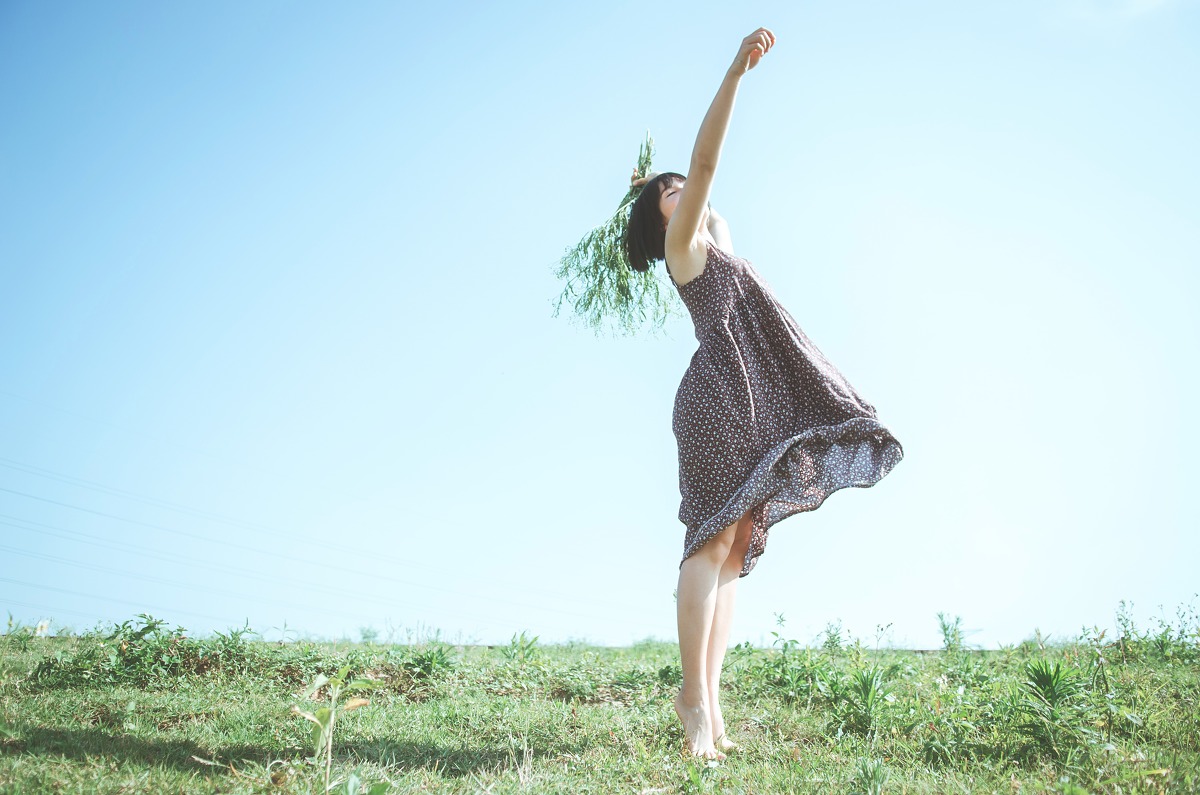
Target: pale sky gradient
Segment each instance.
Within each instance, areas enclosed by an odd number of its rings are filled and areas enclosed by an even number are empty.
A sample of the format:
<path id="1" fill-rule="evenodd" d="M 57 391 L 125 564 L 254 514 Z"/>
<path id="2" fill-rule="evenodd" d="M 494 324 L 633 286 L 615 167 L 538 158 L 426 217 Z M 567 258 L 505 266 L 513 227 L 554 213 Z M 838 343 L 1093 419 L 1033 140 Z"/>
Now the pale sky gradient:
<path id="1" fill-rule="evenodd" d="M 0 611 L 79 629 L 148 612 L 198 633 L 238 625 L 326 637 L 441 632 L 448 639 L 504 643 L 515 632 L 609 644 L 675 637 L 673 593 L 682 543 L 671 401 L 696 343 L 686 315 L 658 336 L 602 338 L 552 313 L 557 258 L 617 205 L 646 130 L 657 140 L 656 168 L 684 171 L 699 122 L 742 36 L 767 24 L 779 43 L 742 85 L 712 199 L 730 223 L 737 252 L 753 261 L 792 314 L 904 444 L 906 459 L 874 488 L 839 491 L 822 508 L 776 525 L 761 565 L 742 582 L 733 639 L 767 642 L 781 612 L 789 635 L 810 642 L 833 620 L 861 639 L 917 647 L 938 646 L 937 612 L 962 615 L 968 642 L 985 646 L 1109 625 L 1121 599 L 1142 619 L 1195 601 L 1200 544 L 1196 508 L 1200 233 L 1200 8 L 1195 2 L 839 3 L 651 3 L 611 1 L 593 4 L 5 2 L 0 13 Z"/>

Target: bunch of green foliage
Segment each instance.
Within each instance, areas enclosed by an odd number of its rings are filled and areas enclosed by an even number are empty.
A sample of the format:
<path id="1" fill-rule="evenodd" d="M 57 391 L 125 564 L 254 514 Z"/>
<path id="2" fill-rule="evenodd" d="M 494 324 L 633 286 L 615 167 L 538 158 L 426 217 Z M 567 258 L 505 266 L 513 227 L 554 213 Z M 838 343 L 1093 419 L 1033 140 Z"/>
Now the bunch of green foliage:
<path id="1" fill-rule="evenodd" d="M 40 660 L 31 673 L 32 683 L 42 687 L 78 686 L 87 684 L 149 686 L 183 676 L 240 676 L 250 674 L 270 676 L 284 682 L 296 683 L 308 678 L 319 661 L 312 646 L 292 645 L 281 653 L 272 653 L 265 645 L 252 643 L 247 638 L 257 634 L 247 626 L 214 633 L 212 638 L 197 639 L 189 636 L 183 627 L 168 628 L 166 622 L 143 613 L 135 619 L 115 624 L 108 630 L 84 634 L 71 649 L 61 648 Z"/>
<path id="2" fill-rule="evenodd" d="M 576 315 L 598 334 L 607 329 L 629 335 L 633 334 L 648 324 L 654 330 L 660 330 L 668 317 L 678 313 L 678 299 L 653 268 L 641 274 L 630 267 L 625 248 L 625 238 L 631 208 L 643 188 L 630 186 L 613 216 L 594 228 L 566 253 L 560 262 L 555 276 L 566 282 L 554 308 L 554 317 L 558 315 L 564 303 L 572 307 Z M 649 175 L 653 152 L 653 141 L 648 135 L 639 152 L 638 174 Z"/>

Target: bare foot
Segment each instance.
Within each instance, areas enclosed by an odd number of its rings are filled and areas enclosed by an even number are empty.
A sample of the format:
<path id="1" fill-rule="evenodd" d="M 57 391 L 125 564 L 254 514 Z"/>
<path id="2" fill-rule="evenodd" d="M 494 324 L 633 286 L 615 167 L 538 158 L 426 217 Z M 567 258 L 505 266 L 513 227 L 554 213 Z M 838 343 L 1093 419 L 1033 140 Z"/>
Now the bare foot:
<path id="1" fill-rule="evenodd" d="M 725 732 L 725 726 L 722 713 L 718 701 L 711 701 L 710 719 L 714 741 L 714 746 L 720 751 L 725 751 L 738 748 L 736 744 L 729 740 Z"/>
<path id="2" fill-rule="evenodd" d="M 723 760 L 726 756 L 719 752 L 714 744 L 711 722 L 707 707 L 702 703 L 693 706 L 685 703 L 682 691 L 675 698 L 675 710 L 681 722 L 689 751 L 692 755 L 709 759 Z"/>

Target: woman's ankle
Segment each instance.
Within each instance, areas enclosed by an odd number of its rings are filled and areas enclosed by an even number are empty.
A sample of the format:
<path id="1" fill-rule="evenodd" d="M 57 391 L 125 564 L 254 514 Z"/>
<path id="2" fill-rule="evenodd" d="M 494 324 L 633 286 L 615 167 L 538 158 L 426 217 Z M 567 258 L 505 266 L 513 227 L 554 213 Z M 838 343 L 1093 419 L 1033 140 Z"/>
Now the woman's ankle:
<path id="1" fill-rule="evenodd" d="M 681 703 L 690 707 L 703 707 L 707 709 L 709 701 L 707 689 L 701 688 L 695 688 L 681 687 L 677 696 L 677 700 Z"/>

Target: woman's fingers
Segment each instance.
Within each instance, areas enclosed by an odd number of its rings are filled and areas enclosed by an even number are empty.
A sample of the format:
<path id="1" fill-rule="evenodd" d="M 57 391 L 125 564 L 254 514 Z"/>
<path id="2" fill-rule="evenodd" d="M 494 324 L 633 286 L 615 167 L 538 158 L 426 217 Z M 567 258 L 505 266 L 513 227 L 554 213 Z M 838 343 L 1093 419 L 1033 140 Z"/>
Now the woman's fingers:
<path id="1" fill-rule="evenodd" d="M 738 61 L 742 68 L 743 72 L 754 68 L 762 57 L 774 46 L 775 37 L 772 31 L 764 27 L 757 30 L 745 38 L 739 52 Z"/>

